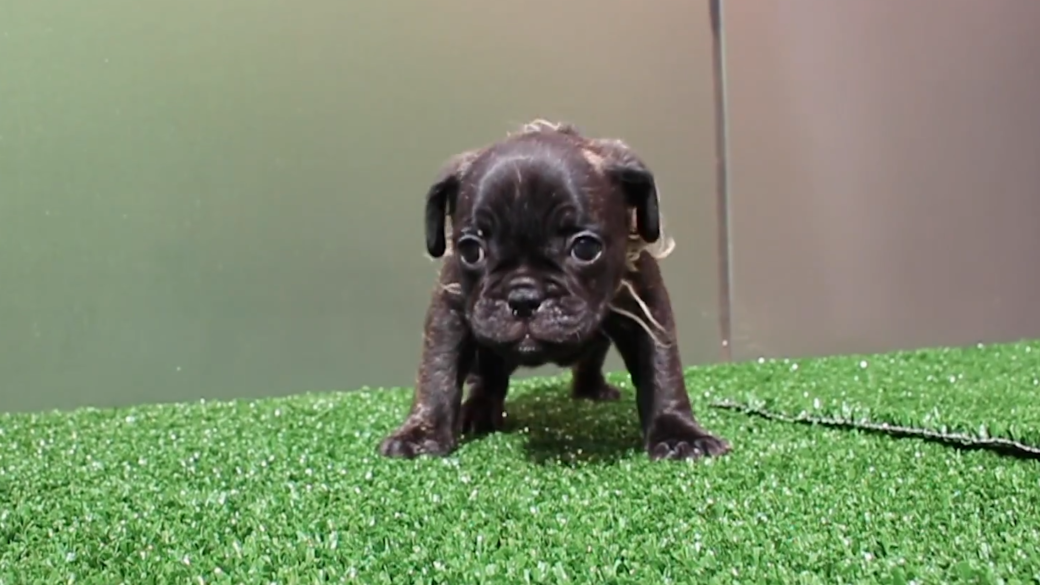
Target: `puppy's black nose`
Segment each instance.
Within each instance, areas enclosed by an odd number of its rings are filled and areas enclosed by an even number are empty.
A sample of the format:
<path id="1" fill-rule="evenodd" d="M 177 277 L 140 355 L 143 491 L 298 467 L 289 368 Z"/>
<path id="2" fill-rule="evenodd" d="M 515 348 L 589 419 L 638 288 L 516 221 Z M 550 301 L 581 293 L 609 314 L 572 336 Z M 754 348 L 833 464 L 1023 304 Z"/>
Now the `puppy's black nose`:
<path id="1" fill-rule="evenodd" d="M 529 278 L 520 278 L 511 283 L 510 291 L 507 296 L 507 302 L 514 316 L 524 318 L 531 316 L 538 308 L 544 300 L 544 296 L 534 280 Z"/>

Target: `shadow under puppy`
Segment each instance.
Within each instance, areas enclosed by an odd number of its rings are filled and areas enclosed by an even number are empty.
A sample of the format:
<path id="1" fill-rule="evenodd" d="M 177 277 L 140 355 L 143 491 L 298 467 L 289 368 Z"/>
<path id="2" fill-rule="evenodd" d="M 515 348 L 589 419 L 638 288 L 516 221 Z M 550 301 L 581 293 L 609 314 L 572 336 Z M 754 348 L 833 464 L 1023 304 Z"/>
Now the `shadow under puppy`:
<path id="1" fill-rule="evenodd" d="M 728 453 L 729 443 L 701 427 L 694 417 L 684 380 L 670 300 L 655 257 L 669 253 L 672 242 L 663 236 L 654 175 L 626 144 L 619 140 L 586 138 L 574 126 L 535 120 L 499 142 L 452 157 L 426 195 L 425 223 L 427 251 L 435 258 L 445 257 L 426 317 L 421 361 L 412 408 L 402 425 L 380 443 L 379 452 L 388 457 L 443 456 L 455 451 L 460 433 L 487 433 L 500 429 L 510 376 L 518 368 L 553 364 L 572 368 L 575 399 L 616 400 L 620 392 L 605 381 L 601 370 L 611 343 L 619 351 L 636 388 L 638 413 L 646 451 L 652 459 L 684 459 Z M 467 379 L 472 389 L 463 404 L 462 387 Z"/>

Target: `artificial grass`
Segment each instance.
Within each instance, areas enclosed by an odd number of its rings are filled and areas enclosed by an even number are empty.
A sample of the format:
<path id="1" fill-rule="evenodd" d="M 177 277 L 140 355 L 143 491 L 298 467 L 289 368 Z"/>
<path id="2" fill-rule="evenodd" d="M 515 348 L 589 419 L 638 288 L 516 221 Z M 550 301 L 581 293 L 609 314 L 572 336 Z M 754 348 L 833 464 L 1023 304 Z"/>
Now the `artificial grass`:
<path id="1" fill-rule="evenodd" d="M 380 438 L 400 422 L 411 397 L 406 389 L 314 394 L 274 399 L 0 416 L 0 583 L 585 583 L 1040 583 L 1040 461 L 849 429 L 777 422 L 708 404 L 744 405 L 775 415 L 806 413 L 974 431 L 976 422 L 1025 442 L 1036 441 L 1040 404 L 1035 398 L 1039 343 L 1028 342 L 974 348 L 690 368 L 688 375 L 699 419 L 734 443 L 732 455 L 696 463 L 650 462 L 639 448 L 634 404 L 626 376 L 613 376 L 628 392 L 618 404 L 571 402 L 561 378 L 516 382 L 507 405 L 511 431 L 465 443 L 454 457 L 406 461 L 381 459 L 374 450 Z"/>

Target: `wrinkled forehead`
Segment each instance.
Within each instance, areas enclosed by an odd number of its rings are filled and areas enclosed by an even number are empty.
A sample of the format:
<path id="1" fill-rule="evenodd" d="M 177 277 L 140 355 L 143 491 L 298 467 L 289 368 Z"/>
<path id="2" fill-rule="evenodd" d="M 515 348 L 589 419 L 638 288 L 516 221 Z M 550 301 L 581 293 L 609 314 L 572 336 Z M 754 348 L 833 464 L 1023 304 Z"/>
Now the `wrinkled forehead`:
<path id="1" fill-rule="evenodd" d="M 526 220 L 534 224 L 542 222 L 540 227 L 601 222 L 610 214 L 610 185 L 603 177 L 596 158 L 578 144 L 562 139 L 555 140 L 523 138 L 493 146 L 475 160 L 469 169 L 460 193 L 458 209 L 461 215 L 475 222 L 485 223 L 493 221 L 499 223 L 508 218 L 511 225 Z"/>

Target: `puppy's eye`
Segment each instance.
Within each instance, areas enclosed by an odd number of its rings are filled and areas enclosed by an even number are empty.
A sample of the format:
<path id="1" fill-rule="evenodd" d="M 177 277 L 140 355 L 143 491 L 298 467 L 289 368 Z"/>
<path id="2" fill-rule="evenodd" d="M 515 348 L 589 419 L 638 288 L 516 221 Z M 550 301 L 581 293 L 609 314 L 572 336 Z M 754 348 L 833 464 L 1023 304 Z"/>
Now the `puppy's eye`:
<path id="1" fill-rule="evenodd" d="M 573 258 L 584 263 L 590 263 L 598 259 L 602 253 L 603 247 L 601 241 L 592 234 L 585 233 L 577 235 L 573 238 L 570 248 L 570 253 Z"/>
<path id="2" fill-rule="evenodd" d="M 479 239 L 473 236 L 463 236 L 457 243 L 457 248 L 460 259 L 466 264 L 472 266 L 478 265 L 484 260 L 485 254 L 483 245 Z"/>

